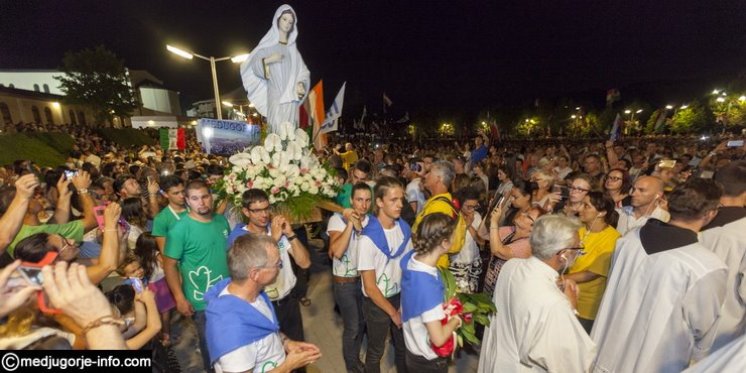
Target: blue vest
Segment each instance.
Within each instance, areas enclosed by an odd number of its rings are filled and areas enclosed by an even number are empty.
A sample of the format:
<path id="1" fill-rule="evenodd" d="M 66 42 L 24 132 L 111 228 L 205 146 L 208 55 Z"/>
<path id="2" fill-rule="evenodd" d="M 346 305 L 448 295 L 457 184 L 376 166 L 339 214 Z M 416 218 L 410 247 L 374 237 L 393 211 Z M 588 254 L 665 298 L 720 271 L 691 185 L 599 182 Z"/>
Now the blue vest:
<path id="1" fill-rule="evenodd" d="M 257 341 L 271 334 L 279 332 L 279 324 L 269 297 L 262 291 L 260 296 L 272 310 L 273 320 L 270 320 L 248 302 L 233 295 L 218 296 L 231 282 L 231 278 L 226 278 L 210 288 L 204 296 L 207 303 L 205 332 L 210 361 L 212 365 L 222 356 L 241 347 Z"/>
<path id="2" fill-rule="evenodd" d="M 444 302 L 444 286 L 440 279 L 440 274 L 436 278 L 430 274 L 425 272 L 408 269 L 407 266 L 415 252 L 411 251 L 402 258 L 400 265 L 402 270 L 401 295 L 402 321 L 405 322 L 412 318 L 419 316 Z"/>
<path id="3" fill-rule="evenodd" d="M 370 215 L 368 224 L 362 229 L 362 235 L 369 237 L 378 249 L 387 256 L 388 260 L 394 259 L 402 255 L 411 238 L 411 229 L 407 223 L 400 219 L 395 220 L 395 225 L 399 226 L 404 236 L 403 241 L 395 251 L 392 251 L 387 242 L 384 230 L 376 216 Z"/>

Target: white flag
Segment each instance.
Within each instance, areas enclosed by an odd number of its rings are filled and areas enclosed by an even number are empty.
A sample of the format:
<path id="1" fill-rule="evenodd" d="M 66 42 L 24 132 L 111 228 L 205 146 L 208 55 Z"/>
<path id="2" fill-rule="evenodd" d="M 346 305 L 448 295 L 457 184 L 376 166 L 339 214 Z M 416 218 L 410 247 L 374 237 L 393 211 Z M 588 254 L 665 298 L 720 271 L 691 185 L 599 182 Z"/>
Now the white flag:
<path id="1" fill-rule="evenodd" d="M 345 82 L 338 93 L 333 102 L 332 105 L 326 115 L 326 119 L 324 123 L 320 126 L 319 134 L 322 134 L 338 130 L 338 121 L 341 115 L 343 106 L 344 96 L 346 86 L 346 82 Z"/>

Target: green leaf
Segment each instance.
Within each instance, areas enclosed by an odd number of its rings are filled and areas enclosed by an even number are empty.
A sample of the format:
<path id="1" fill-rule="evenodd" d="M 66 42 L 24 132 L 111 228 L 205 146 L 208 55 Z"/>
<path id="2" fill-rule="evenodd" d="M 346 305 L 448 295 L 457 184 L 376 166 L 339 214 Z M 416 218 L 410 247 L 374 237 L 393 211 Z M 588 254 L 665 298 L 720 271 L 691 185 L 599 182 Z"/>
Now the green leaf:
<path id="1" fill-rule="evenodd" d="M 471 313 L 474 312 L 478 310 L 478 306 L 472 303 L 468 302 L 469 303 L 463 303 L 463 312 L 467 313 Z"/>
<path id="2" fill-rule="evenodd" d="M 488 326 L 490 323 L 489 317 L 482 315 L 475 315 L 474 318 L 474 322 L 479 324 L 481 325 Z"/>
<path id="3" fill-rule="evenodd" d="M 479 345 L 481 342 L 474 334 L 466 333 L 462 333 L 463 337 L 471 344 L 475 345 Z"/>

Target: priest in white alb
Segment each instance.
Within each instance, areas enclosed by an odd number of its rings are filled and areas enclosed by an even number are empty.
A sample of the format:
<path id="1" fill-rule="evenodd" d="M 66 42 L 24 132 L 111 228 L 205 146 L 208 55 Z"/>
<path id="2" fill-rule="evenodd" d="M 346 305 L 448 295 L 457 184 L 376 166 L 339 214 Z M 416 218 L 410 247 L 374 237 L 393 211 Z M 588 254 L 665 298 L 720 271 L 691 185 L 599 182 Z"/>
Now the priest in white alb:
<path id="1" fill-rule="evenodd" d="M 493 297 L 498 312 L 491 317 L 491 324 L 485 332 L 481 348 L 478 373 L 504 372 L 588 372 L 595 355 L 595 346 L 577 319 L 575 309 L 577 298 L 577 286 L 570 280 L 561 280 L 558 274 L 567 270 L 583 250 L 579 246 L 578 223 L 564 216 L 548 215 L 535 220 L 530 240 L 533 256 L 527 259 L 513 258 L 502 267 Z"/>
<path id="2" fill-rule="evenodd" d="M 605 292 L 591 335 L 598 348 L 598 353 L 594 366 L 594 372 L 681 372 L 693 362 L 705 358 L 711 349 L 725 296 L 727 272 L 725 265 L 718 257 L 699 243 L 697 233 L 716 216 L 722 188 L 712 180 L 696 178 L 676 188 L 669 196 L 668 205 L 671 218 L 669 224 L 652 218 L 643 226 L 630 232 L 618 240 Z"/>
<path id="3" fill-rule="evenodd" d="M 728 288 L 716 339 L 713 345 L 713 350 L 717 350 L 737 338 L 746 334 L 746 207 L 746 161 L 734 161 L 716 172 L 714 179 L 724 187 L 724 193 L 720 200 L 720 208 L 717 216 L 702 232 L 700 236 L 700 242 L 706 247 L 714 252 L 728 267 Z"/>

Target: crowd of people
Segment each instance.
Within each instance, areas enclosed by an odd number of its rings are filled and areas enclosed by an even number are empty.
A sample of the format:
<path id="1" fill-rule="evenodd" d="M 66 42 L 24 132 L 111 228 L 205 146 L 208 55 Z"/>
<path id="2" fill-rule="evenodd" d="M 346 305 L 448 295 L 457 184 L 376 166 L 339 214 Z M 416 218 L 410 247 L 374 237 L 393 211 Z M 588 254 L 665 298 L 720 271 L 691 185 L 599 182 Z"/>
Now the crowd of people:
<path id="1" fill-rule="evenodd" d="M 335 173 L 341 186 L 336 202 L 340 212 L 326 214 L 320 228 L 324 248 L 311 247 L 305 227 L 273 213 L 267 192 L 249 188 L 236 209 L 219 202 L 215 185 L 229 165 L 224 157 L 203 154 L 192 138 L 186 151 L 167 151 L 157 147 L 124 148 L 82 130 L 66 164 L 49 169 L 21 159 L 0 169 L 0 246 L 2 250 L 0 343 L 7 349 L 136 349 L 173 344 L 170 328 L 175 312 L 195 322 L 204 368 L 209 371 L 301 371 L 326 353 L 304 339 L 301 307 L 310 303 L 303 289 L 316 248 L 330 259 L 334 298 L 343 328 L 341 372 L 379 372 L 387 341 L 392 341 L 397 372 L 447 372 L 451 359 L 436 354 L 433 347 L 444 346 L 466 321 L 445 308 L 439 268 L 451 272 L 461 293 L 488 293 L 498 309 L 480 335 L 483 343 L 469 351 L 479 354 L 479 372 L 512 371 L 702 371 L 740 362 L 728 358 L 744 347 L 746 300 L 746 209 L 746 147 L 725 139 L 703 141 L 697 137 L 625 139 L 621 141 L 563 139 L 491 143 L 483 135 L 466 142 L 372 142 L 364 138 L 341 139 L 317 154 Z"/>

